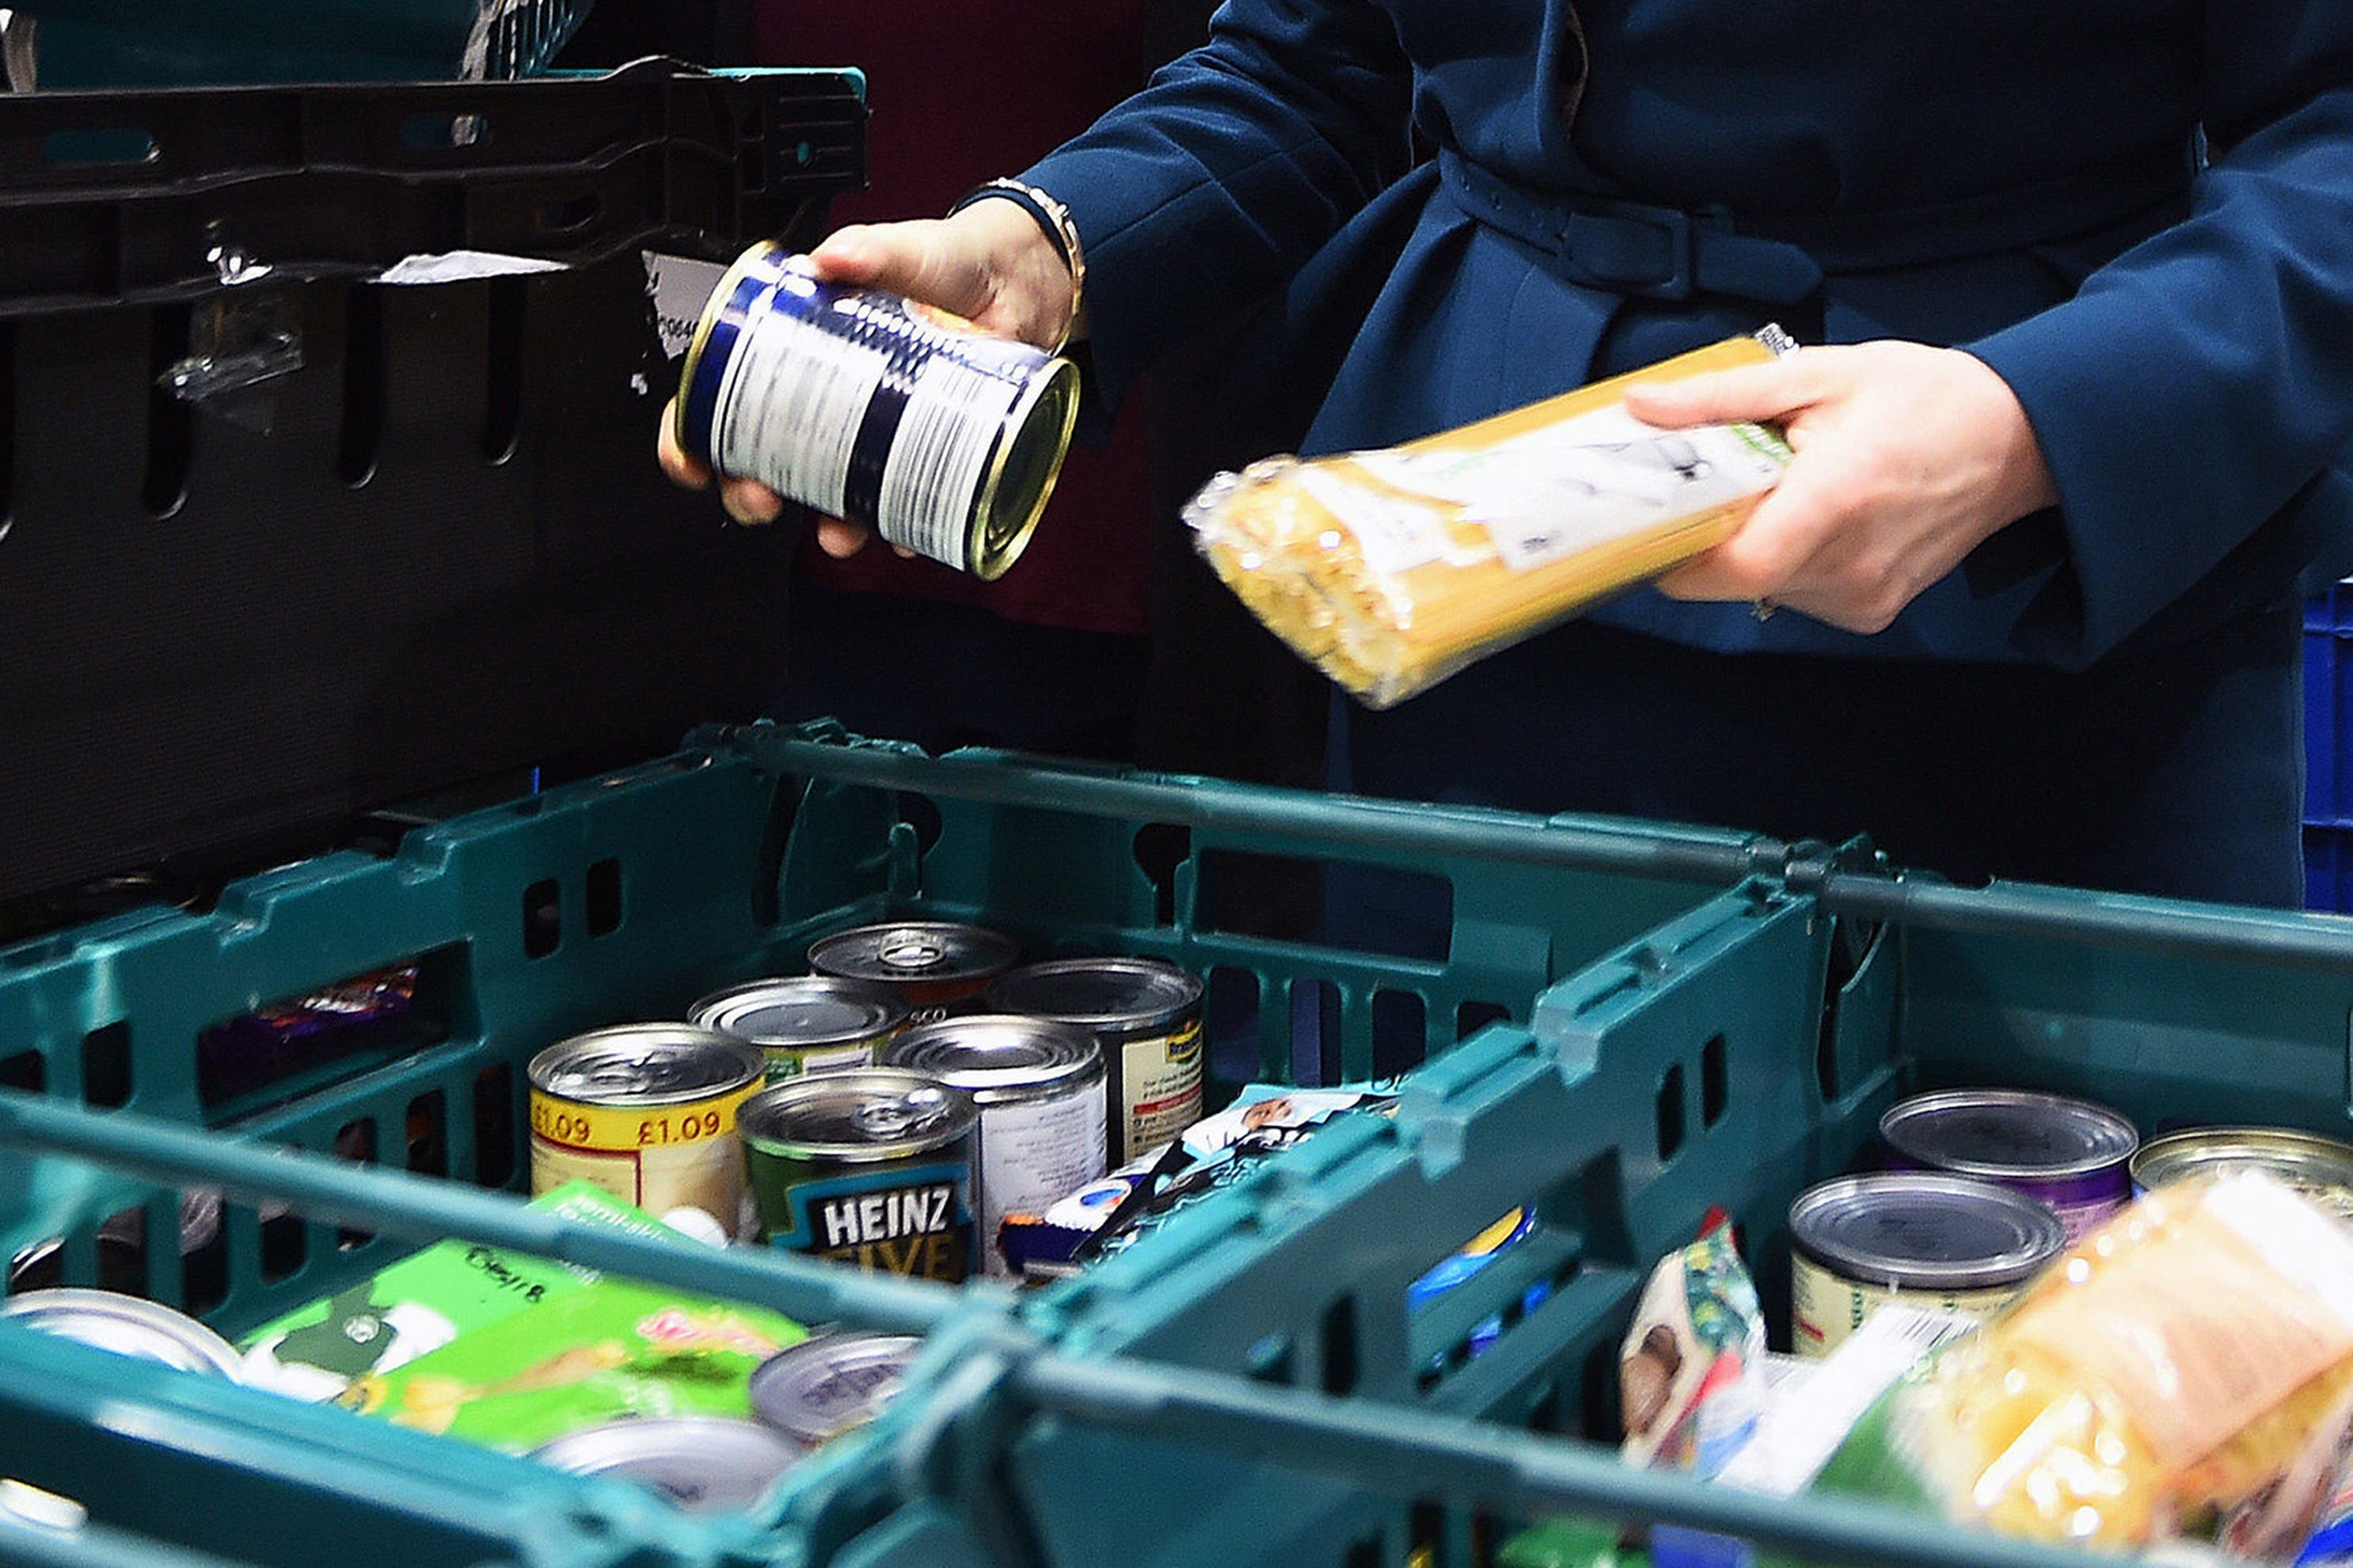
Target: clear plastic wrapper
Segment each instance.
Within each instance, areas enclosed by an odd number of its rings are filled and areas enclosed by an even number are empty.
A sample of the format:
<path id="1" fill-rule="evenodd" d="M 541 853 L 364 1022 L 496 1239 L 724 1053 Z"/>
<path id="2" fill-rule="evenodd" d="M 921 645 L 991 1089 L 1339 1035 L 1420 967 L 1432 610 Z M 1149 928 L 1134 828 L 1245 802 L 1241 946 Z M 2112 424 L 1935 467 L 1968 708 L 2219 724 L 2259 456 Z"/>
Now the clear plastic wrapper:
<path id="1" fill-rule="evenodd" d="M 1956 1519 L 2031 1538 L 2133 1547 L 2207 1536 L 2292 1477 L 2353 1389 L 2353 1232 L 2275 1179 L 2244 1171 L 2156 1189 L 2076 1244 L 1979 1332 L 1947 1349 L 1864 1423 L 1823 1474 L 1828 1489 L 1909 1497 Z"/>
<path id="2" fill-rule="evenodd" d="M 1398 447 L 1307 459 L 1276 457 L 1211 479 L 1185 509 L 1198 552 L 1269 629 L 1369 707 L 1386 708 L 1618 591 L 1657 575 L 1728 538 L 1786 468 L 1790 452 L 1777 432 L 1755 424 L 1715 425 L 1669 431 L 1641 424 L 1623 410 L 1623 388 L 1767 360 L 1789 341 L 1771 327 L 1519 409 Z"/>

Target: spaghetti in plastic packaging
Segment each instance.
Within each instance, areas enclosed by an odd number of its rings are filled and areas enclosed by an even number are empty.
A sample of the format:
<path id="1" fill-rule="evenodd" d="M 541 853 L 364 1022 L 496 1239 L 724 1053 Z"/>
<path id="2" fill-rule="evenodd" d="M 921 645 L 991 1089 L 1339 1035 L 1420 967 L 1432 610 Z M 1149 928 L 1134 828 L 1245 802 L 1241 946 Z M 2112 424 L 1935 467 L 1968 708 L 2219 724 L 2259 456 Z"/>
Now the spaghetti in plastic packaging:
<path id="1" fill-rule="evenodd" d="M 1794 345 L 1770 327 L 1504 414 L 1400 446 L 1308 459 L 1276 457 L 1209 480 L 1185 509 L 1198 550 L 1261 623 L 1367 706 L 1384 709 L 1621 589 L 1655 576 L 1729 537 L 1778 479 L 1791 454 L 1776 431 L 1745 422 L 1665 431 L 1633 419 L 1621 404 L 1624 387 L 1765 361 Z"/>
<path id="2" fill-rule="evenodd" d="M 1866 1422 L 1824 1473 L 1828 1489 L 1908 1495 L 1952 1518 L 2028 1537 L 2132 1547 L 2207 1534 L 2283 1484 L 2353 1393 L 2353 1231 L 2275 1179 L 2244 1171 L 2156 1188 L 2076 1244 L 1979 1332 L 1947 1348 L 1889 1397 L 1879 1422 Z"/>

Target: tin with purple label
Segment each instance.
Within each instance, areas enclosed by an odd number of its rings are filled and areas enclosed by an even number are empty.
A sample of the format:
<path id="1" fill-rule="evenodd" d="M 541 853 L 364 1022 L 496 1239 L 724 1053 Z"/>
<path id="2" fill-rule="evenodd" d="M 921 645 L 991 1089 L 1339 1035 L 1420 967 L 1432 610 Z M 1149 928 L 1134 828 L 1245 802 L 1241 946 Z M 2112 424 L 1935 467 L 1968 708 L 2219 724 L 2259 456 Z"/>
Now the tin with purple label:
<path id="1" fill-rule="evenodd" d="M 1939 1090 L 1909 1098 L 1885 1111 L 1879 1126 L 1892 1169 L 1936 1171 L 1995 1182 L 2043 1202 L 2062 1217 L 2070 1245 L 2126 1205 L 2132 1195 L 2130 1168 L 2140 1142 L 2135 1126 L 2119 1113 L 2092 1102 L 2043 1092 L 1994 1089 Z"/>
<path id="2" fill-rule="evenodd" d="M 757 479 L 790 500 L 872 529 L 889 542 L 986 580 L 999 576 L 1024 549 L 1050 495 L 1076 422 L 1080 378 L 1075 363 L 881 290 L 819 280 L 803 259 L 773 242 L 760 242 L 742 255 L 714 289 L 686 353 L 674 415 L 678 447 L 721 474 Z"/>

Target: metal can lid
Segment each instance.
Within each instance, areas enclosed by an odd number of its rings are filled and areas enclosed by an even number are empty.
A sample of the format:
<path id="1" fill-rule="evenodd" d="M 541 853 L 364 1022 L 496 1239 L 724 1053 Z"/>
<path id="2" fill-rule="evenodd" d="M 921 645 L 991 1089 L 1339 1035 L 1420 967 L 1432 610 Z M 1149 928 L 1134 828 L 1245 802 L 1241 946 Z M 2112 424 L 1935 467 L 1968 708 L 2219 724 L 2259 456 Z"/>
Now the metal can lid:
<path id="1" fill-rule="evenodd" d="M 816 1074 L 786 1080 L 756 1092 L 737 1109 L 737 1131 L 747 1145 L 784 1156 L 816 1156 L 852 1161 L 879 1161 L 901 1158 L 944 1147 L 965 1136 L 978 1117 L 978 1107 L 970 1093 L 930 1076 L 895 1068 L 866 1068 Z"/>
<path id="2" fill-rule="evenodd" d="M 140 1297 L 86 1288 L 60 1287 L 31 1290 L 0 1300 L 0 1315 L 16 1319 L 32 1327 L 121 1354 L 156 1361 L 188 1371 L 209 1373 L 240 1382 L 240 1358 L 230 1342 L 192 1317 Z"/>
<path id="3" fill-rule="evenodd" d="M 572 1102 L 596 1105 L 649 1106 L 693 1103 L 760 1081 L 767 1072 L 765 1054 L 748 1043 L 714 1030 L 680 1021 L 618 1025 L 573 1037 L 541 1050 L 529 1063 L 528 1079 L 533 1089 Z"/>
<path id="4" fill-rule="evenodd" d="M 951 1017 L 911 1027 L 883 1047 L 882 1065 L 922 1072 L 969 1092 L 981 1105 L 1052 1096 L 1103 1076 L 1103 1052 L 1094 1036 L 1083 1028 L 1046 1019 L 1012 1015 L 981 1014 Z"/>
<path id="5" fill-rule="evenodd" d="M 911 1009 L 896 991 L 878 984 L 837 976 L 809 975 L 757 980 L 719 991 L 698 1000 L 689 1010 L 689 1021 L 764 1047 L 794 1048 L 854 1044 L 894 1032 L 906 1023 Z"/>
<path id="6" fill-rule="evenodd" d="M 681 1509 L 693 1514 L 746 1510 L 783 1472 L 802 1457 L 806 1449 L 759 1422 L 723 1416 L 670 1416 L 619 1419 L 568 1433 L 534 1448 L 530 1457 L 575 1474 L 617 1476 L 648 1485 Z"/>
<path id="7" fill-rule="evenodd" d="M 984 978 L 1001 973 L 1018 958 L 1018 945 L 1010 936 L 987 928 L 954 922 L 911 921 L 871 924 L 839 932 L 816 942 L 807 952 L 809 967 L 818 973 L 889 983 Z"/>
<path id="8" fill-rule="evenodd" d="M 824 1334 L 791 1346 L 762 1363 L 750 1376 L 750 1398 L 755 1415 L 791 1439 L 812 1448 L 849 1428 L 873 1418 L 891 1402 L 923 1342 L 917 1335 Z"/>
<path id="9" fill-rule="evenodd" d="M 1198 977 L 1166 961 L 1138 957 L 1091 957 L 1036 963 L 1003 975 L 988 988 L 987 1004 L 995 1011 L 1048 1018 L 1114 1034 L 1142 1033 L 1176 1025 L 1198 1007 L 1206 987 Z"/>
<path id="10" fill-rule="evenodd" d="M 2122 1169 L 2139 1145 L 2137 1131 L 2126 1118 L 2100 1105 L 2052 1094 L 2007 1089 L 1955 1089 L 1921 1094 L 1894 1104 L 1881 1119 L 1880 1132 L 1891 1150 L 1917 1165 L 1956 1173 L 2015 1180 L 2072 1177 Z"/>
<path id="11" fill-rule="evenodd" d="M 2154 1188 L 2193 1176 L 2256 1168 L 2273 1175 L 2343 1217 L 2353 1218 L 2353 1145 L 2309 1133 L 2283 1129 L 2253 1127 L 2192 1128 L 2161 1135 L 2144 1143 L 2130 1163 L 2131 1177 L 2142 1188 Z"/>
<path id="12" fill-rule="evenodd" d="M 1789 1212 L 1792 1247 L 1842 1277 L 1893 1289 L 1980 1289 L 2021 1282 L 2063 1252 L 2066 1243 L 2065 1225 L 2051 1207 L 2014 1190 L 1971 1177 L 1936 1172 L 1848 1176 L 1820 1184 L 1800 1194 Z"/>

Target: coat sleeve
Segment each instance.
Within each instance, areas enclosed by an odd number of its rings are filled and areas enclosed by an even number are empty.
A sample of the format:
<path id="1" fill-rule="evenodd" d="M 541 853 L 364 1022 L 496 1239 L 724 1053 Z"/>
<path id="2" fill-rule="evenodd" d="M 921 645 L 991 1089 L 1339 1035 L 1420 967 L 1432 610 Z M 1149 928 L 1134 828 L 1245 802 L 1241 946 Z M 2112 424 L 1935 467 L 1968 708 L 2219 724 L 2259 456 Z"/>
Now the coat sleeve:
<path id="1" fill-rule="evenodd" d="M 2353 6 L 2343 0 L 2217 0 L 2208 5 L 2200 104 L 2211 160 L 2196 182 L 2189 216 L 2093 273 L 2072 300 L 1966 346 L 2002 376 L 2020 398 L 2054 475 L 2082 613 L 2079 659 L 2097 658 L 2178 598 L 2343 459 L 2353 433 Z"/>
<path id="2" fill-rule="evenodd" d="M 1136 375 L 1204 329 L 1279 292 L 1306 259 L 1409 163 L 1410 71 L 1388 14 L 1368 0 L 1233 0 L 1216 15 L 1208 44 L 1158 71 L 1145 89 L 1021 175 L 1071 206 L 1085 253 L 1089 347 L 1095 387 L 1113 402 Z"/>

